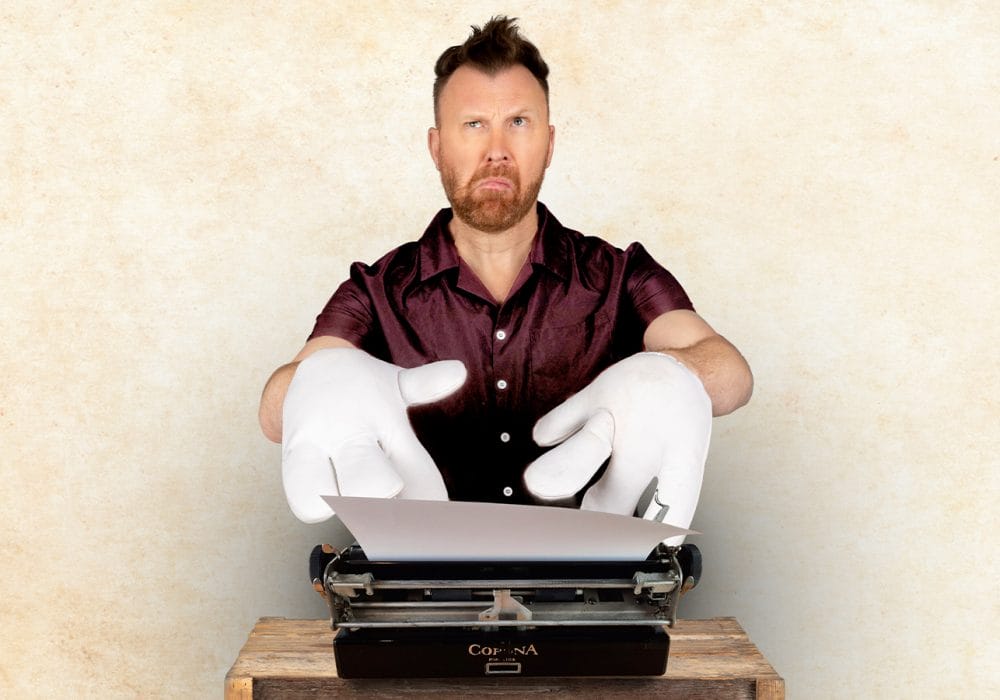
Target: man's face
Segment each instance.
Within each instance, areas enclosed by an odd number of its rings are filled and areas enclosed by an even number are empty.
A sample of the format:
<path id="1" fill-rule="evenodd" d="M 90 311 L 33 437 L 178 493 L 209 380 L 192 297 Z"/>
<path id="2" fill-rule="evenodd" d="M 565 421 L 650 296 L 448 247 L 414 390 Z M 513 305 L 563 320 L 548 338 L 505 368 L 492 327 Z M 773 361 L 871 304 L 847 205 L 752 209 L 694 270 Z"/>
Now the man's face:
<path id="1" fill-rule="evenodd" d="M 518 65 L 491 76 L 469 66 L 463 66 L 454 72 L 440 93 L 438 105 L 438 125 L 429 132 L 429 149 L 441 176 L 446 195 L 457 217 L 475 229 L 493 233 L 510 229 L 532 211 L 552 154 L 554 130 L 549 124 L 545 94 L 540 84 L 525 67 Z"/>

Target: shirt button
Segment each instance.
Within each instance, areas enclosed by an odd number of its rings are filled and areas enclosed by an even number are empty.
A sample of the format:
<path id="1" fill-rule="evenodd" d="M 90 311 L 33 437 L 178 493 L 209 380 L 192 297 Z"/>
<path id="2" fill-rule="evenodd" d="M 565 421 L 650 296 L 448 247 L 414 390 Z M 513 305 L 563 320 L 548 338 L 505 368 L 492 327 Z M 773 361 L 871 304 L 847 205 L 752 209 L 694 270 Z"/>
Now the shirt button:
<path id="1" fill-rule="evenodd" d="M 511 437 L 509 433 L 507 432 L 502 432 L 499 437 L 500 437 L 501 442 L 506 443 L 510 441 Z"/>
<path id="2" fill-rule="evenodd" d="M 506 334 L 505 330 L 500 329 L 496 332 L 495 336 L 498 340 L 502 340 L 501 341 L 505 339 L 507 334 Z"/>
<path id="3" fill-rule="evenodd" d="M 512 488 L 508 486 L 507 486 L 503 488 L 502 492 L 504 496 L 508 497 L 512 496 L 513 492 Z"/>
<path id="4" fill-rule="evenodd" d="M 507 388 L 508 384 L 506 380 L 500 379 L 502 380 L 497 381 L 496 385 L 498 389 L 503 390 Z"/>

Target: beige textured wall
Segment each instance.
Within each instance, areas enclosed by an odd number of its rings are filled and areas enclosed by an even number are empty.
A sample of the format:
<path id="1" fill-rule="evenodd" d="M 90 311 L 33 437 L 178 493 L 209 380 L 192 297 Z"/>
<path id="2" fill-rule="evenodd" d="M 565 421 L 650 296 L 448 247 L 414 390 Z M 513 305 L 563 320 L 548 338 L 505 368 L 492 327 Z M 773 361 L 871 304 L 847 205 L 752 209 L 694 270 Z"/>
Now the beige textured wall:
<path id="1" fill-rule="evenodd" d="M 293 520 L 280 493 L 279 450 L 259 436 L 255 416 L 258 393 L 269 371 L 295 353 L 319 309 L 354 259 L 371 260 L 398 241 L 415 237 L 444 200 L 424 146 L 432 63 L 440 51 L 498 9 L 492 3 L 295 3 L 276 8 L 211 2 L 10 4 L 0 12 L 0 450 L 3 468 L 0 696 L 213 696 L 257 616 L 324 616 L 304 576 L 305 553 L 331 533 Z M 1000 259 L 1000 11 L 996 2 L 896 2 L 875 3 L 506 3 L 551 62 L 557 149 L 542 196 L 564 223 L 624 244 L 639 238 L 685 283 L 701 313 L 744 350 L 755 370 L 758 391 L 750 407 L 718 422 L 697 525 L 706 557 L 705 583 L 686 600 L 686 616 L 737 615 L 788 683 L 792 697 L 997 697 L 997 474 L 1000 317 L 995 286 Z"/>

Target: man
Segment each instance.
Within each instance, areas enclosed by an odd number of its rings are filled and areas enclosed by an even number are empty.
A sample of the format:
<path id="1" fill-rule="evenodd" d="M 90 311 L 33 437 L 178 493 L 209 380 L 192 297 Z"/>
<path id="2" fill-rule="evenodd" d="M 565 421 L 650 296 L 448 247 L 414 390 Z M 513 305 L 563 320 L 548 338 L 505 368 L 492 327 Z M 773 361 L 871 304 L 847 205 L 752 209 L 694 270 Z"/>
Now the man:
<path id="1" fill-rule="evenodd" d="M 625 251 L 565 228 L 536 200 L 554 147 L 554 127 L 549 124 L 547 65 L 509 18 L 495 18 L 438 59 L 434 89 L 435 126 L 428 131 L 428 146 L 452 208 L 440 211 L 419 241 L 404 244 L 370 266 L 357 263 L 324 309 L 302 351 L 270 377 L 261 398 L 260 421 L 266 437 L 283 443 L 283 481 L 292 511 L 305 522 L 319 522 L 333 515 L 320 494 L 571 504 L 593 509 L 632 514 L 650 485 L 658 485 L 653 503 L 639 513 L 687 528 L 696 505 L 713 415 L 728 414 L 748 401 L 753 385 L 749 367 L 737 350 L 699 317 L 679 283 L 636 242 Z"/>

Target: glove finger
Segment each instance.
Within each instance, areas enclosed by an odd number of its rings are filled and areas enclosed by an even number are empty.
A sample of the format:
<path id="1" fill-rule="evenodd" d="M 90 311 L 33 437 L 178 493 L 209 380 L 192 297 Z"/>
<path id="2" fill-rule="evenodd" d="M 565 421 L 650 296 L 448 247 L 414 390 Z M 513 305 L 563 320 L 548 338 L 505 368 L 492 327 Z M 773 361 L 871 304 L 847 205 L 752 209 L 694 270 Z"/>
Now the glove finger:
<path id="1" fill-rule="evenodd" d="M 658 478 L 658 496 L 661 504 L 670 505 L 666 522 L 685 528 L 689 525 L 696 505 L 709 444 L 711 427 L 711 412 L 708 406 L 705 411 L 692 409 L 678 412 L 666 416 L 655 438 L 659 448 L 651 450 L 648 443 L 654 437 L 630 435 L 628 440 L 620 438 L 605 474 L 585 494 L 581 504 L 581 509 L 631 515 L 651 479 Z M 661 507 L 652 500 L 645 514 L 654 519 Z"/>
<path id="2" fill-rule="evenodd" d="M 697 412 L 687 412 L 685 424 L 677 426 L 667 438 L 663 453 L 662 464 L 657 475 L 657 487 L 654 497 L 643 516 L 648 519 L 656 519 L 663 506 L 669 507 L 663 521 L 684 528 L 689 528 L 695 512 L 701 489 L 705 463 L 710 443 L 711 429 L 711 411 Z M 676 542 L 668 540 L 668 544 L 680 544 L 684 538 L 678 538 Z"/>
<path id="3" fill-rule="evenodd" d="M 659 467 L 659 461 L 640 450 L 630 449 L 619 440 L 607 468 L 601 478 L 585 492 L 580 509 L 627 515 L 632 515 L 640 498 Z"/>
<path id="4" fill-rule="evenodd" d="M 429 403 L 439 400 L 453 393 L 464 384 L 467 374 L 465 364 L 458 360 L 444 360 L 400 371 L 397 379 L 400 393 L 406 406 Z"/>
<path id="5" fill-rule="evenodd" d="M 604 410 L 598 410 L 579 431 L 531 463 L 526 469 L 523 476 L 525 486 L 530 493 L 544 500 L 556 500 L 570 497 L 583 488 L 594 474 L 611 454 L 614 435 L 614 420 L 611 414 Z"/>
<path id="6" fill-rule="evenodd" d="M 312 443 L 301 443 L 295 447 L 285 451 L 282 460 L 282 479 L 287 501 L 294 515 L 300 520 L 306 523 L 316 523 L 324 521 L 333 516 L 333 511 L 320 496 L 325 495 L 339 495 L 330 465 L 329 455 Z"/>
<path id="7" fill-rule="evenodd" d="M 372 436 L 352 440 L 338 447 L 333 457 L 333 470 L 341 495 L 348 496 L 378 498 L 392 498 L 401 492 L 404 485 L 403 480 L 393 467 L 386 455 Z"/>
<path id="8" fill-rule="evenodd" d="M 430 455 L 414 434 L 408 423 L 384 438 L 381 442 L 387 458 L 404 483 L 404 487 L 398 495 L 403 498 L 430 500 L 448 500 L 448 492 L 440 472 Z"/>
<path id="9" fill-rule="evenodd" d="M 575 394 L 554 408 L 537 421 L 533 430 L 533 438 L 538 445 L 544 447 L 556 444 L 564 440 L 582 427 L 594 412 L 588 387 Z"/>

